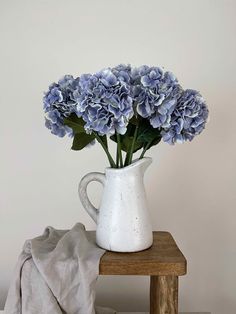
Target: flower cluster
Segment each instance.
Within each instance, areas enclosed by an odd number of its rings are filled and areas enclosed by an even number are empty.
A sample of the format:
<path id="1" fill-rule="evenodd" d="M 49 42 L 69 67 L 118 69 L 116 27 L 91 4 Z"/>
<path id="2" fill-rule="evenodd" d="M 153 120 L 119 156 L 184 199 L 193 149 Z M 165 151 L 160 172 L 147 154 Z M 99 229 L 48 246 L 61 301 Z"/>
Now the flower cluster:
<path id="1" fill-rule="evenodd" d="M 65 136 L 65 134 L 72 136 L 73 134 L 72 129 L 64 125 L 64 118 L 69 116 L 71 113 L 75 112 L 76 107 L 76 103 L 74 99 L 73 94 L 76 90 L 78 85 L 78 79 L 74 79 L 72 75 L 67 75 L 57 82 L 59 83 L 54 83 L 50 85 L 48 90 L 43 99 L 45 115 L 45 124 L 47 128 L 51 130 L 51 133 L 61 137 Z"/>
<path id="2" fill-rule="evenodd" d="M 194 137 L 202 132 L 205 126 L 208 116 L 208 109 L 204 100 L 200 93 L 194 90 L 189 89 L 184 91 L 177 103 L 176 107 L 171 116 L 170 126 L 162 131 L 163 140 L 169 144 L 173 144 L 177 142 L 191 141 Z"/>
<path id="3" fill-rule="evenodd" d="M 93 131 L 97 132 L 100 135 L 105 135 L 107 134 L 112 135 L 116 132 L 120 134 L 124 134 L 130 119 L 133 114 L 133 101 L 131 95 L 131 88 L 129 82 L 129 75 L 122 68 L 110 69 L 110 68 L 101 71 L 93 75 L 87 74 L 81 76 L 79 81 L 80 93 L 76 96 L 77 106 L 77 110 L 76 112 L 79 117 L 82 117 L 85 122 L 85 129 L 89 134 Z"/>
<path id="4" fill-rule="evenodd" d="M 138 114 L 144 118 L 148 118 L 153 128 L 165 128 L 170 126 L 171 115 L 175 108 L 178 99 L 182 93 L 182 89 L 178 83 L 177 79 L 172 73 L 168 72 L 164 72 L 161 68 L 155 67 L 142 66 L 142 67 L 132 70 L 132 77 L 134 81 L 133 94 L 134 101 Z"/>
<path id="5" fill-rule="evenodd" d="M 62 137 L 67 134 L 73 136 L 73 130 L 64 124 L 64 119 L 68 117 L 73 113 L 84 122 L 84 128 L 87 134 L 95 133 L 100 136 L 118 134 L 125 134 L 131 118 L 134 116 L 136 120 L 145 120 L 149 121 L 150 128 L 157 129 L 157 133 L 161 134 L 163 141 L 172 144 L 179 142 L 190 141 L 204 129 L 208 116 L 208 110 L 205 102 L 199 92 L 190 89 L 184 90 L 180 85 L 177 79 L 173 74 L 158 67 L 150 67 L 145 65 L 137 68 L 133 68 L 129 65 L 119 65 L 112 68 L 108 68 L 94 74 L 84 74 L 79 78 L 74 78 L 70 75 L 66 75 L 57 83 L 53 83 L 50 87 L 44 98 L 44 110 L 46 114 L 46 126 L 50 129 L 52 133 Z"/>

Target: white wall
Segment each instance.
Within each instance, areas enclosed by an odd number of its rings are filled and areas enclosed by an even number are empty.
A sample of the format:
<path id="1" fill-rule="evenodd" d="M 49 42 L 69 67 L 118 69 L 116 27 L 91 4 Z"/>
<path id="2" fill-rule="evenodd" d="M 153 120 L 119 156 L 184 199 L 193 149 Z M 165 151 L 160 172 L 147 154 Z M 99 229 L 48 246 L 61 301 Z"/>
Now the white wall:
<path id="1" fill-rule="evenodd" d="M 89 171 L 102 171 L 107 164 L 103 153 L 99 146 L 78 153 L 70 150 L 70 140 L 53 137 L 44 126 L 42 106 L 42 94 L 49 84 L 67 73 L 77 75 L 120 63 L 159 65 L 174 72 L 184 86 L 200 90 L 209 104 L 211 120 L 205 132 L 191 143 L 172 147 L 162 144 L 152 149 L 149 154 L 154 160 L 151 171 L 146 175 L 146 186 L 155 230 L 170 230 L 188 259 L 188 275 L 180 279 L 180 311 L 210 311 L 215 314 L 236 314 L 236 308 L 236 236 L 235 191 L 236 89 L 236 1 L 204 0 L 156 1 L 129 0 L 68 1 L 58 0 L 0 0 L 0 87 L 1 121 L 0 125 L 1 157 L 0 262 L 0 300 L 3 307 L 14 265 L 25 239 L 41 234 L 45 226 L 50 225 L 60 228 L 69 228 L 81 220 L 90 230 L 96 227 L 81 207 L 77 195 L 77 184 L 81 177 Z M 120 310 L 148 310 L 148 278 L 116 277 L 103 277 L 99 279 L 97 297 L 100 304 L 112 306 Z M 95 201 L 99 200 L 101 190 L 95 183 L 89 190 Z"/>

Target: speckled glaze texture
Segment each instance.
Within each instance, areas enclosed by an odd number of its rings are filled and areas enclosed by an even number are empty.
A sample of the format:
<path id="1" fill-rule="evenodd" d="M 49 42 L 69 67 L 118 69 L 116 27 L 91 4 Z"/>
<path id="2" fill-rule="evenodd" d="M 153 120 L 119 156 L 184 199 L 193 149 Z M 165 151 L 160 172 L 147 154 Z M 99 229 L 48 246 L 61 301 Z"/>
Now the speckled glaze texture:
<path id="1" fill-rule="evenodd" d="M 119 252 L 134 252 L 143 250 L 148 248 L 152 245 L 153 239 L 151 222 L 147 205 L 146 195 L 143 180 L 145 171 L 152 161 L 152 159 L 147 157 L 133 163 L 126 167 L 118 169 L 110 168 L 106 168 L 105 174 L 95 172 L 87 174 L 82 179 L 79 186 L 79 193 L 82 204 L 91 217 L 97 224 L 96 237 L 96 241 L 99 246 L 107 250 Z M 103 184 L 104 188 L 100 209 L 96 209 L 89 200 L 87 194 L 87 185 L 92 181 L 97 181 Z"/>

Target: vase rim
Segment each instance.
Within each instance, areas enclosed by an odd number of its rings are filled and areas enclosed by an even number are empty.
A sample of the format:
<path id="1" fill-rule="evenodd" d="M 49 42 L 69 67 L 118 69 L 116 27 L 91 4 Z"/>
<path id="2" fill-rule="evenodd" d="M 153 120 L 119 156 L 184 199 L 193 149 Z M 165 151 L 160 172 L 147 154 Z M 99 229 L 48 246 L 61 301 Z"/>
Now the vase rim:
<path id="1" fill-rule="evenodd" d="M 130 165 L 120 168 L 118 168 L 106 167 L 105 170 L 110 172 L 111 171 L 117 172 L 126 170 L 131 169 L 135 167 L 137 167 L 137 165 L 139 165 L 143 164 L 147 162 L 150 164 L 152 162 L 152 158 L 150 157 L 144 157 L 140 159 L 137 159 L 133 160 L 133 161 Z"/>

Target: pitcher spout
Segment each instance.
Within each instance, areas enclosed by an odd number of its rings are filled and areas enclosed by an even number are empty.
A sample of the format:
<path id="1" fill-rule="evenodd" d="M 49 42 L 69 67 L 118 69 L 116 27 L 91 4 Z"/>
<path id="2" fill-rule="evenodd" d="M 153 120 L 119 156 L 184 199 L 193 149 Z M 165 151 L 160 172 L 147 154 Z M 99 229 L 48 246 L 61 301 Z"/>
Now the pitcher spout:
<path id="1" fill-rule="evenodd" d="M 105 169 L 106 174 L 109 175 L 111 174 L 112 176 L 129 175 L 132 173 L 138 172 L 139 173 L 143 176 L 145 172 L 148 167 L 152 162 L 152 158 L 148 157 L 143 157 L 142 159 L 138 159 L 134 160 L 131 164 L 123 168 L 109 168 L 111 167 Z"/>
<path id="2" fill-rule="evenodd" d="M 143 176 L 146 170 L 152 162 L 152 158 L 148 157 L 144 157 L 141 159 L 137 159 L 133 161 L 131 165 L 127 166 L 124 168 L 122 169 L 129 171 L 135 171 L 135 169 L 139 171 Z"/>
<path id="3" fill-rule="evenodd" d="M 141 159 L 136 162 L 140 164 L 142 174 L 144 174 L 146 170 L 152 162 L 152 158 L 148 157 L 145 157 Z"/>

